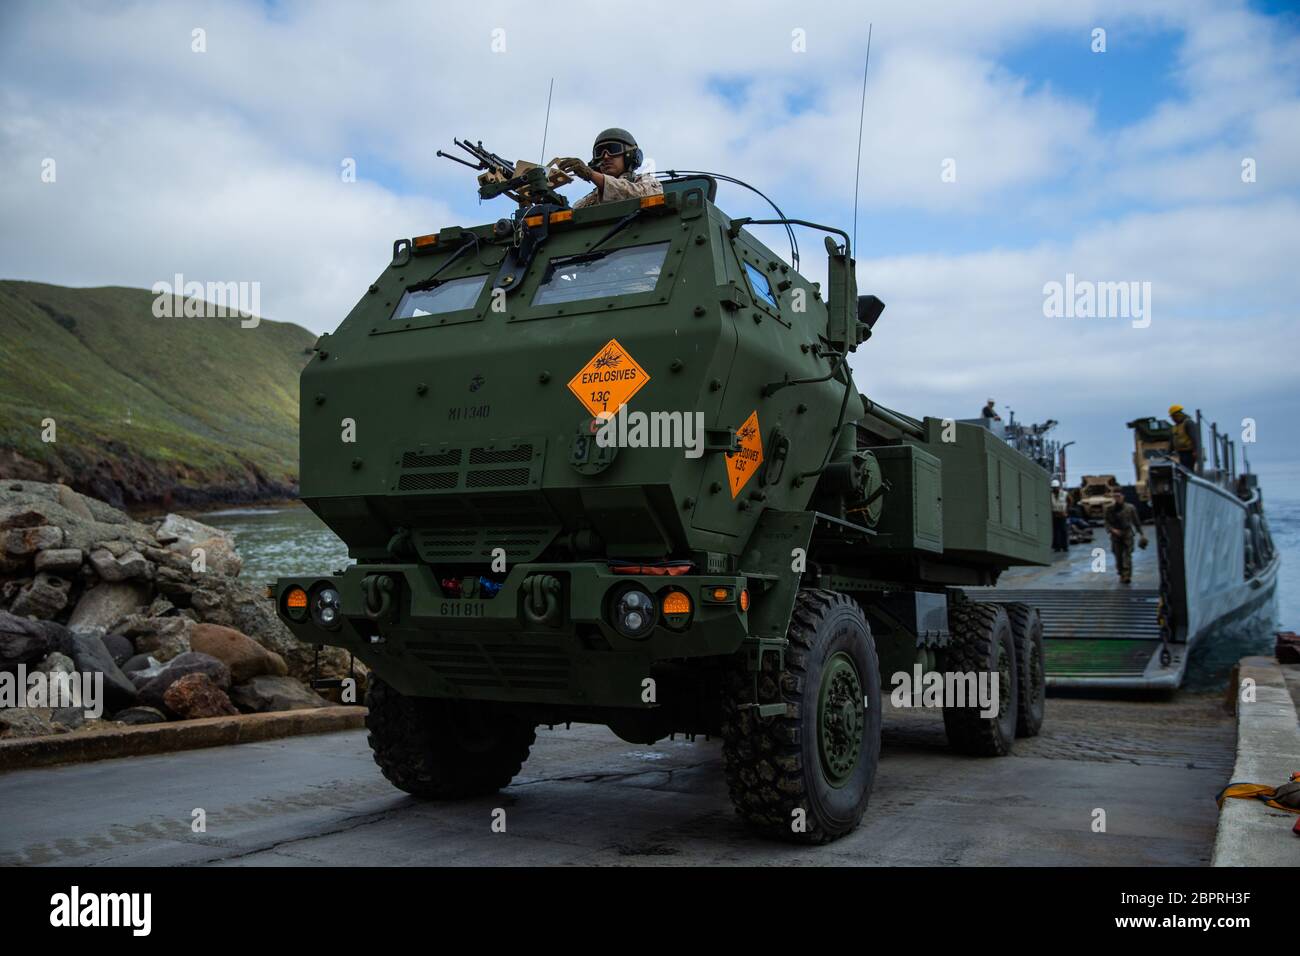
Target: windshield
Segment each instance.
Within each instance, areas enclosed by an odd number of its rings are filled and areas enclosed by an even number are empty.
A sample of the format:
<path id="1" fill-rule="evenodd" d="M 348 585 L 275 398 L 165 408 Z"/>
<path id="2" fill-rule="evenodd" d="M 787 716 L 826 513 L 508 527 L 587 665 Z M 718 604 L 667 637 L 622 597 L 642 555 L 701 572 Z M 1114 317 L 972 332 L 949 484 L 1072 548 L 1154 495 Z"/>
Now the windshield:
<path id="1" fill-rule="evenodd" d="M 576 261 L 552 260 L 547 275 L 534 296 L 532 305 L 546 305 L 648 292 L 655 289 L 669 246 L 668 241 L 655 244 L 623 248 L 596 258 Z"/>

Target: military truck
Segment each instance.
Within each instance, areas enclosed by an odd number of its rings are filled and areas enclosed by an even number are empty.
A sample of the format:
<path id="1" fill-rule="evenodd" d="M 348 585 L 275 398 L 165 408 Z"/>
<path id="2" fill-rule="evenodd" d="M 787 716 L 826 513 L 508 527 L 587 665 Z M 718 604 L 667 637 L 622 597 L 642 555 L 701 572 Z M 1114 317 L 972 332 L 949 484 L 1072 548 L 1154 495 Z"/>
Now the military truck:
<path id="1" fill-rule="evenodd" d="M 1104 518 L 1106 510 L 1113 504 L 1113 492 L 1122 489 L 1115 476 L 1109 475 L 1083 475 L 1076 493 L 1076 502 L 1087 519 L 1092 522 L 1101 522 Z"/>
<path id="2" fill-rule="evenodd" d="M 346 648 L 368 667 L 368 736 L 381 772 L 400 789 L 426 798 L 461 798 L 507 786 L 528 756 L 538 726 L 601 723 L 625 740 L 646 745 L 674 734 L 720 736 L 729 795 L 741 817 L 761 832 L 797 841 L 821 843 L 851 831 L 865 812 L 880 753 L 882 698 L 897 684 L 881 677 L 997 678 L 994 709 L 952 697 L 942 715 L 951 746 L 964 753 L 1000 756 L 1042 724 L 1044 684 L 1040 621 L 1034 608 L 969 600 L 960 588 L 993 584 L 1007 566 L 1048 562 L 1049 494 L 1044 470 L 981 428 L 893 412 L 858 392 L 848 357 L 870 337 L 884 304 L 858 292 L 847 234 L 802 220 L 731 218 L 718 207 L 713 176 L 666 174 L 663 195 L 570 209 L 536 166 L 529 179 L 505 176 L 483 188 L 520 190 L 515 215 L 486 225 L 452 226 L 394 243 L 392 260 L 333 333 L 322 336 L 301 378 L 301 498 L 346 543 L 354 563 L 329 575 L 281 577 L 270 591 L 282 619 L 303 642 Z M 750 226 L 772 222 L 827 233 L 825 290 L 756 238 Z"/>

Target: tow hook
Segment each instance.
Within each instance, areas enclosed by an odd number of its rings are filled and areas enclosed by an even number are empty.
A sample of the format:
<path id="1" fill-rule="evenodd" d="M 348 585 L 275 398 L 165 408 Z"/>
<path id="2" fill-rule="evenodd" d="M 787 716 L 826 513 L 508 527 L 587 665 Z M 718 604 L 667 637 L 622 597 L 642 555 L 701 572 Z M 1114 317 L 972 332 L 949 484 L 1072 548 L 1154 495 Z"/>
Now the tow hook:
<path id="1" fill-rule="evenodd" d="M 525 578 L 522 585 L 524 594 L 524 613 L 530 623 L 554 627 L 560 624 L 560 600 L 561 584 L 558 578 L 549 574 L 534 574 Z"/>
<path id="2" fill-rule="evenodd" d="M 365 612 L 370 619 L 377 620 L 388 618 L 391 614 L 393 606 L 393 599 L 396 592 L 396 582 L 389 576 L 385 574 L 367 576 L 363 580 L 362 585 L 365 601 Z"/>

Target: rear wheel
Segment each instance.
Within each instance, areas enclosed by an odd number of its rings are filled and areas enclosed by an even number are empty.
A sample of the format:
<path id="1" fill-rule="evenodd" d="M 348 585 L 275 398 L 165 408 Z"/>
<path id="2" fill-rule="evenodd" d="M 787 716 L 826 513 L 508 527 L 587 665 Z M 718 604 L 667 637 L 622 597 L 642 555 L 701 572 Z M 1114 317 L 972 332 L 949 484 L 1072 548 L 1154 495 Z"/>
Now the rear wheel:
<path id="1" fill-rule="evenodd" d="M 385 777 L 400 789 L 417 796 L 446 799 L 490 794 L 507 785 L 517 775 L 535 740 L 534 726 L 512 711 L 487 702 L 440 700 L 402 695 L 372 673 L 366 698 L 368 739 L 375 760 Z"/>
<path id="2" fill-rule="evenodd" d="M 949 602 L 950 643 L 940 655 L 941 672 L 976 677 L 976 686 L 987 679 L 980 675 L 997 675 L 997 713 L 985 717 L 978 701 L 965 700 L 961 707 L 954 701 L 945 701 L 943 714 L 945 728 L 951 746 L 960 753 L 981 756 L 1002 756 L 1009 753 L 1014 742 L 1018 715 L 1018 676 L 1015 639 L 1007 613 L 998 605 L 959 599 Z"/>
<path id="3" fill-rule="evenodd" d="M 1046 690 L 1042 623 L 1038 609 L 1024 603 L 1007 603 L 1003 605 L 1007 612 L 1016 641 L 1019 693 L 1016 733 L 1017 737 L 1033 737 L 1039 733 L 1044 719 Z"/>
<path id="4" fill-rule="evenodd" d="M 849 833 L 858 824 L 867 806 L 879 758 L 881 717 L 880 680 L 875 647 L 862 609 L 846 595 L 824 590 L 804 589 L 799 592 L 788 629 L 783 671 L 767 661 L 758 676 L 758 703 L 785 703 L 785 713 L 763 719 L 752 706 L 754 675 L 740 667 L 730 674 L 723 715 L 724 767 L 731 798 L 739 815 L 751 826 L 769 836 L 806 843 L 824 843 Z"/>

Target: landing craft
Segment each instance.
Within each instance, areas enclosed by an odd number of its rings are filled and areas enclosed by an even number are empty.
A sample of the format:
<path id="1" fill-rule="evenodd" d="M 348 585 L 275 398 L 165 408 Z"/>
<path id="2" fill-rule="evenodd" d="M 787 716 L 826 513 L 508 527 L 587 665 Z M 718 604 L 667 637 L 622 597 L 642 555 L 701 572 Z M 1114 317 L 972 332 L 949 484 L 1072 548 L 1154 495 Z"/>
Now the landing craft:
<path id="1" fill-rule="evenodd" d="M 1046 568 L 1021 568 L 1004 575 L 996 588 L 971 590 L 971 597 L 1032 603 L 1041 612 L 1048 687 L 1172 690 L 1183 684 L 1193 647 L 1217 627 L 1245 618 L 1274 599 L 1280 560 L 1268 526 L 1259 479 L 1244 459 L 1239 469 L 1236 443 L 1210 423 L 1210 442 L 1197 441 L 1203 451 L 1193 469 L 1181 467 L 1173 453 L 1171 422 L 1147 416 L 1126 423 L 1133 432 L 1134 484 L 1122 486 L 1114 475 L 1084 475 L 1074 503 L 1087 518 L 1101 523 L 1115 490 L 1120 490 L 1149 526 L 1154 548 L 1134 551 L 1133 585 L 1120 585 L 1108 564 L 1101 574 L 1094 569 L 1094 547 L 1101 546 L 1103 558 L 1110 558 L 1106 534 Z M 985 420 L 979 424 L 1014 444 L 1019 433 Z M 1195 427 L 1199 436 L 1205 430 L 1198 410 Z M 1056 477 L 1065 479 L 1063 451 Z"/>

